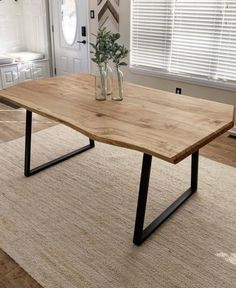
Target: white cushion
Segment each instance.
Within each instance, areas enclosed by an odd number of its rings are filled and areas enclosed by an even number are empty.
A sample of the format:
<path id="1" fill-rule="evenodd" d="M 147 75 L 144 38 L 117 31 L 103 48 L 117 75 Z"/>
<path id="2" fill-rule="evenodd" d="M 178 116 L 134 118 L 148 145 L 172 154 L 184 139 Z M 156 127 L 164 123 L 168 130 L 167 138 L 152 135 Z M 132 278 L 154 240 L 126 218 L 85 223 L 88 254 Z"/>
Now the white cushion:
<path id="1" fill-rule="evenodd" d="M 30 52 L 22 51 L 24 52 L 20 52 L 8 53 L 8 55 L 13 58 L 15 58 L 13 59 L 17 62 L 24 62 L 29 61 L 40 60 L 44 59 L 44 54 L 36 52 Z"/>
<path id="2" fill-rule="evenodd" d="M 0 65 L 4 65 L 13 63 L 14 59 L 8 56 L 4 55 L 0 55 Z"/>

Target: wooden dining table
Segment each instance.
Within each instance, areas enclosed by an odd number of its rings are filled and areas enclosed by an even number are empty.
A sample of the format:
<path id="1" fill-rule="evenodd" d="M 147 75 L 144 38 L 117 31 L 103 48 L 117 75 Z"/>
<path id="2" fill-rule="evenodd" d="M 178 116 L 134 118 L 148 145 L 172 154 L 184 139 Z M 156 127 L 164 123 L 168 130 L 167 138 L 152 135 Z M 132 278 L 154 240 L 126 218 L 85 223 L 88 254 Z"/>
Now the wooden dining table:
<path id="1" fill-rule="evenodd" d="M 95 75 L 80 73 L 44 79 L 20 84 L 0 91 L 0 98 L 26 109 L 25 158 L 24 176 L 30 177 L 52 166 L 95 147 L 95 141 L 139 151 L 143 154 L 143 158 L 133 241 L 135 245 L 140 245 L 171 215 L 192 195 L 197 191 L 198 182 L 199 150 L 201 148 L 234 126 L 234 107 L 229 105 L 154 89 L 128 83 L 125 83 L 125 96 L 123 101 L 95 101 Z M 176 164 L 191 155 L 191 172 L 190 187 L 160 215 L 144 229 L 144 223 L 151 168 L 152 156 L 174 164 Z M 31 169 L 32 112 L 56 121 L 70 127 L 87 136 L 89 140 L 87 145 L 51 161 Z"/>

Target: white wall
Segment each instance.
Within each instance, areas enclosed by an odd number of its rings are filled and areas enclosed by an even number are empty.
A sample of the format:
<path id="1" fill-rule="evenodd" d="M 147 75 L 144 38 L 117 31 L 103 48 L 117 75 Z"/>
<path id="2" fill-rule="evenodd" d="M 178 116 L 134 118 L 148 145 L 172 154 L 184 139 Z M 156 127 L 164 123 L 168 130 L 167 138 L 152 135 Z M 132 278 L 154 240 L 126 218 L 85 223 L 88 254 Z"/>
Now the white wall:
<path id="1" fill-rule="evenodd" d="M 95 37 L 92 35 L 94 34 L 96 35 L 97 34 L 98 24 L 98 11 L 97 0 L 89 0 L 89 6 L 90 10 L 94 10 L 95 12 L 95 19 L 90 19 L 90 24 L 89 31 L 90 29 L 89 41 L 94 43 L 95 41 Z M 91 68 L 91 72 L 94 73 L 95 73 L 96 69 L 96 64 L 91 61 L 90 60 Z"/>
<path id="2" fill-rule="evenodd" d="M 40 52 L 44 53 L 48 56 L 48 48 L 47 21 L 46 4 L 46 0 L 20 0 L 23 1 L 23 8 L 24 28 L 25 42 L 25 46 L 27 50 Z"/>
<path id="3" fill-rule="evenodd" d="M 12 51 L 17 51 L 24 48 L 25 43 L 24 38 L 24 27 L 22 13 L 23 15 L 23 8 L 22 1 L 16 2 L 12 0 L 2 0 L 0 3 L 0 53 Z"/>
<path id="4" fill-rule="evenodd" d="M 16 2 L 12 0 L 2 0 L 0 3 L 0 53 L 10 52 L 14 51 L 27 50 L 45 53 L 47 57 L 48 53 L 48 44 L 47 25 L 46 0 L 20 0 Z"/>

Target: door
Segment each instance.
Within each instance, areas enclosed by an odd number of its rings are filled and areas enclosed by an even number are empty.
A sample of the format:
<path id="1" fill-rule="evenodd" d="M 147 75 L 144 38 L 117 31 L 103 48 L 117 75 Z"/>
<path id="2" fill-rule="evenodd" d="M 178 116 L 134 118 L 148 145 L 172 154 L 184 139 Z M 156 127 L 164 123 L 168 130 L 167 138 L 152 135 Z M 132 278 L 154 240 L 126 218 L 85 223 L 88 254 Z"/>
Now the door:
<path id="1" fill-rule="evenodd" d="M 62 75 L 67 73 L 82 72 L 89 72 L 89 56 L 88 33 L 88 0 L 52 0 L 52 22 L 54 57 L 54 66 L 56 75 Z"/>

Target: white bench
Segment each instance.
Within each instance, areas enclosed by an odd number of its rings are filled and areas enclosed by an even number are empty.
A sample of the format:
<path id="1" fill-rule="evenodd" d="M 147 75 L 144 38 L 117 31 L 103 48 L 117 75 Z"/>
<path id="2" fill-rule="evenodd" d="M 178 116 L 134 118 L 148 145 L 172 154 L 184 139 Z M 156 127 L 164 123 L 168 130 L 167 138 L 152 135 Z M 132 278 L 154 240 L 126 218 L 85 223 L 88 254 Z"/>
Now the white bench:
<path id="1" fill-rule="evenodd" d="M 0 90 L 20 83 L 43 78 L 50 76 L 49 67 L 49 60 L 45 59 L 43 54 L 39 53 L 31 52 L 19 52 L 15 53 L 11 53 L 4 55 L 0 55 Z"/>

